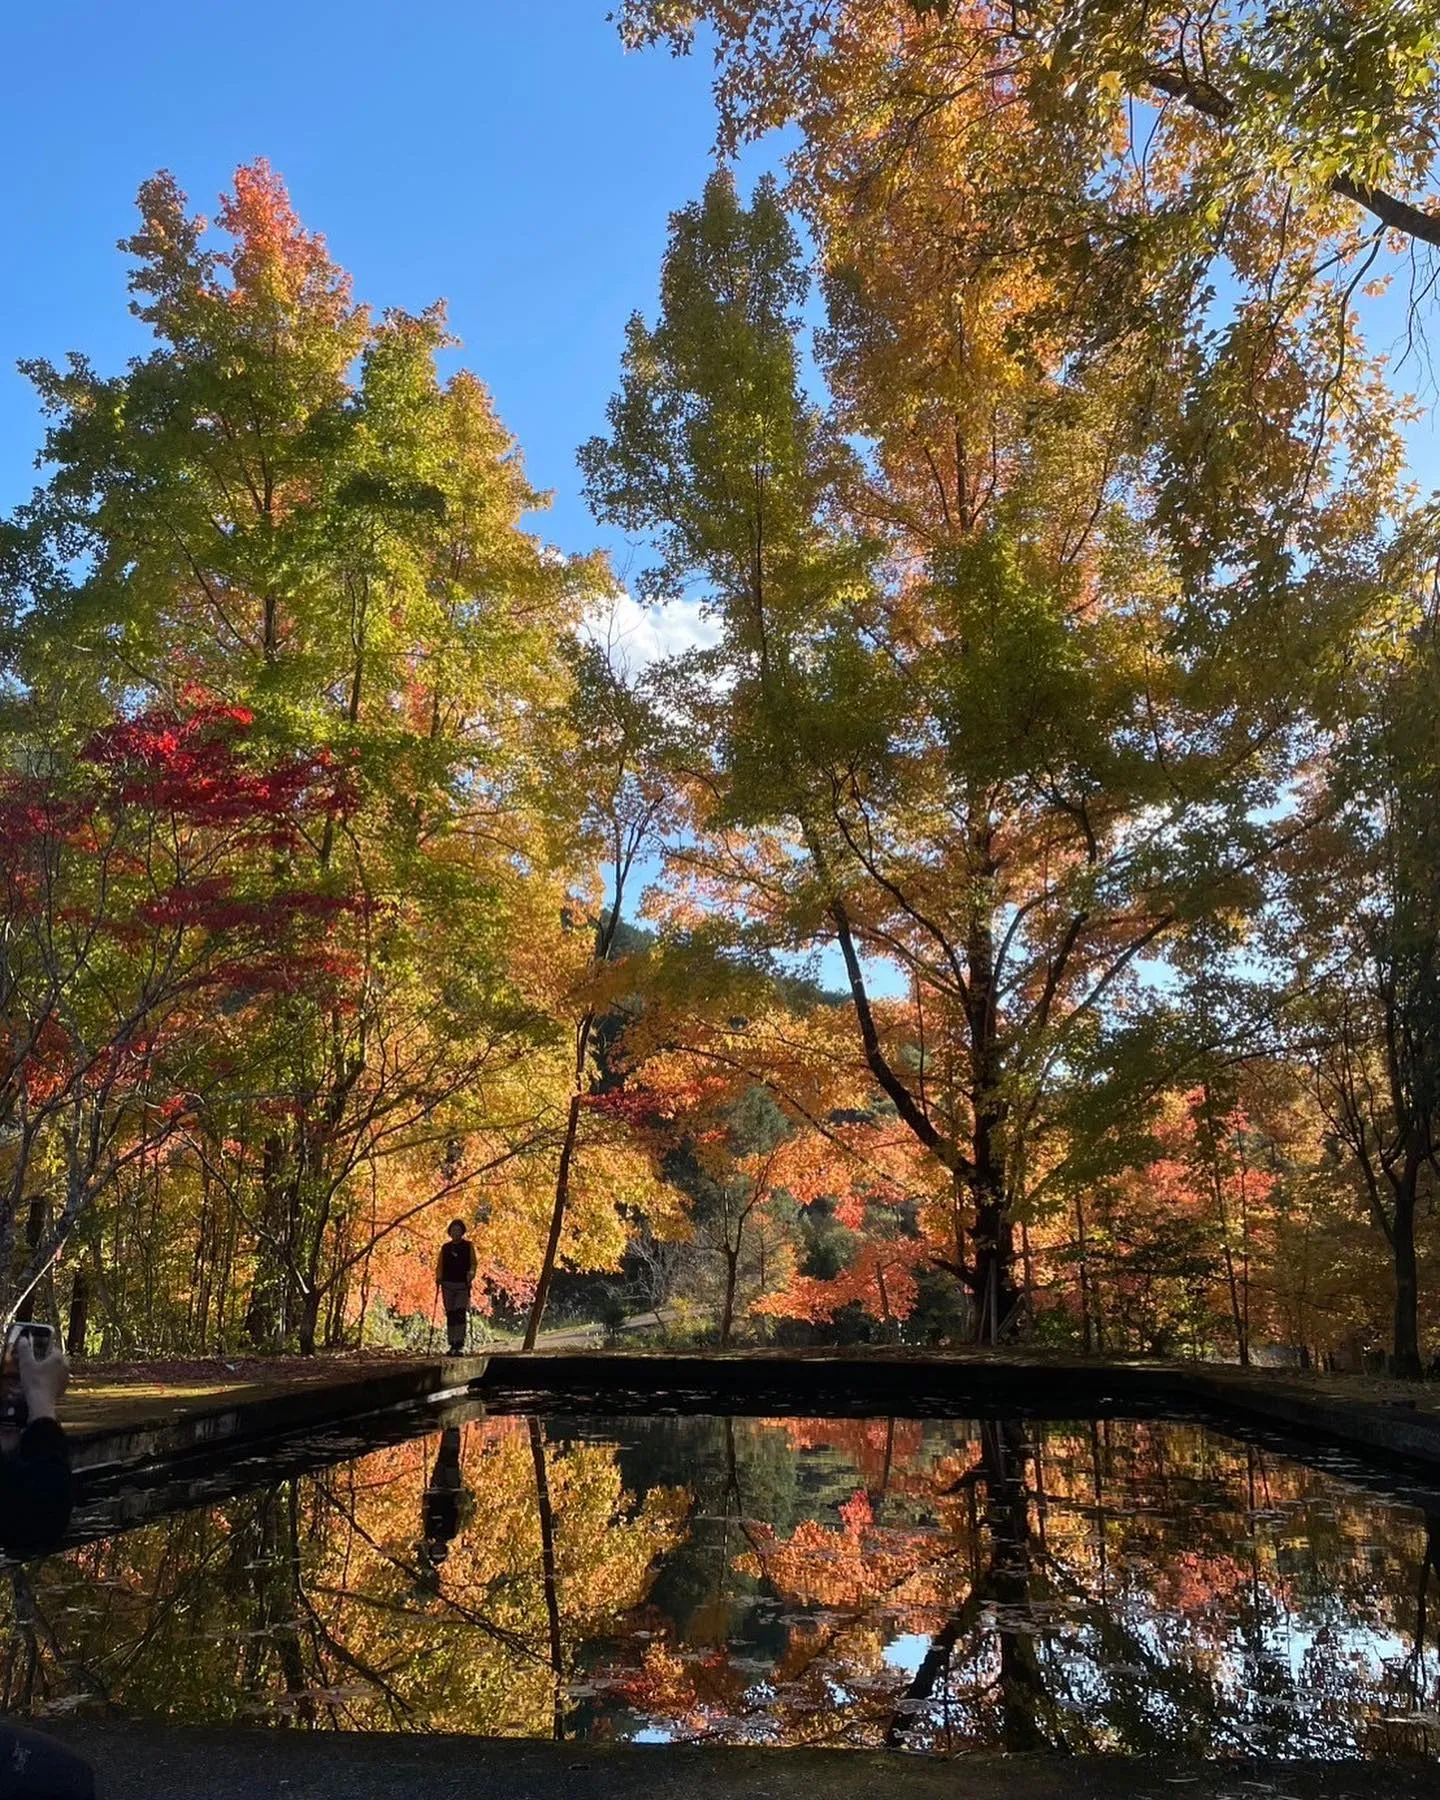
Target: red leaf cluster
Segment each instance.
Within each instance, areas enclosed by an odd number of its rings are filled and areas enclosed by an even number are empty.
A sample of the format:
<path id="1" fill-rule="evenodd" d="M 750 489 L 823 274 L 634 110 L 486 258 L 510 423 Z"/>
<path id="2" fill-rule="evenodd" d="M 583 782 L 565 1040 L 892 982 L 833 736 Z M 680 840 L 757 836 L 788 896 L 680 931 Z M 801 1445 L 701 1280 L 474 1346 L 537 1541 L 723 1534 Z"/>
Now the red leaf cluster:
<path id="1" fill-rule="evenodd" d="M 82 753 L 84 760 L 116 772 L 120 801 L 169 814 L 198 825 L 265 824 L 273 828 L 311 816 L 346 813 L 354 804 L 353 784 L 341 777 L 329 752 L 294 756 L 262 766 L 242 755 L 243 740 L 253 725 L 253 714 L 243 707 L 206 704 L 185 715 L 155 711 L 111 724 L 93 736 Z"/>

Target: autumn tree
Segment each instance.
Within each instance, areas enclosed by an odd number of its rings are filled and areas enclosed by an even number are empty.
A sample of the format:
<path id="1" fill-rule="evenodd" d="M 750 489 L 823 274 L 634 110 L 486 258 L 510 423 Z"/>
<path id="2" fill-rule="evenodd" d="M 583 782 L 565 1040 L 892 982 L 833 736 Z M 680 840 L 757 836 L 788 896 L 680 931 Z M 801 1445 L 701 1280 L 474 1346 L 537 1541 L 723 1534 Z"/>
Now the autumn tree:
<path id="1" fill-rule="evenodd" d="M 686 756 L 712 745 L 690 784 L 695 838 L 674 860 L 701 905 L 732 907 L 788 949 L 833 941 L 845 961 L 858 1046 L 870 1076 L 952 1183 L 950 1265 L 972 1294 L 979 1334 L 997 1338 L 1017 1323 L 1014 1216 L 1067 1079 L 1105 1048 L 1122 1004 L 1136 1005 L 1136 969 L 1260 903 L 1260 874 L 1287 830 L 1260 806 L 1282 790 L 1314 652 L 1366 597 L 1365 568 L 1339 587 L 1310 568 L 1274 572 L 1249 597 L 1175 579 L 1139 466 L 1116 441 L 1106 389 L 1062 401 L 1056 382 L 1037 386 L 1037 414 L 1008 448 L 1005 478 L 972 528 L 925 547 L 910 532 L 882 537 L 849 501 L 866 466 L 801 392 L 796 314 L 806 286 L 795 240 L 768 184 L 746 210 L 723 175 L 673 223 L 657 326 L 632 321 L 610 432 L 581 453 L 600 516 L 655 536 L 657 594 L 700 584 L 722 628 L 721 644 L 676 666 L 670 690 L 687 717 Z M 875 957 L 897 964 L 913 999 L 906 1012 L 878 1008 L 871 993 Z M 1296 623 L 1284 662 L 1262 642 L 1263 621 L 1283 606 Z M 1361 505 L 1346 529 L 1363 531 L 1374 510 Z"/>
<path id="2" fill-rule="evenodd" d="M 0 1306 L 12 1317 L 110 1186 L 176 1136 L 212 1095 L 213 1011 L 235 1007 L 236 998 L 341 991 L 350 971 L 324 938 L 359 902 L 341 884 L 273 880 L 255 856 L 284 856 L 312 832 L 343 822 L 350 797 L 345 777 L 323 755 L 252 761 L 245 754 L 254 721 L 243 708 L 201 704 L 180 713 L 144 713 L 111 723 L 74 750 L 53 742 L 45 751 L 10 718 L 7 749 L 32 763 L 4 777 L 0 933 L 0 1124 L 4 1137 L 4 1189 L 0 1204 Z"/>
<path id="3" fill-rule="evenodd" d="M 618 15 L 625 41 L 689 52 L 701 27 L 713 34 L 721 149 L 727 152 L 778 127 L 800 127 L 787 155 L 792 197 L 817 235 L 826 269 L 914 315 L 948 303 L 953 325 L 981 326 L 972 345 L 952 337 L 952 355 L 983 357 L 995 337 L 961 292 L 944 293 L 941 272 L 1002 258 L 1043 278 L 998 329 L 1044 327 L 1061 308 L 1092 354 L 1137 330 L 1164 348 L 1198 306 L 1229 322 L 1200 354 L 1216 378 L 1230 381 L 1265 341 L 1280 342 L 1293 305 L 1326 307 L 1327 278 L 1342 270 L 1342 292 L 1374 267 L 1385 240 L 1410 248 L 1440 244 L 1432 116 L 1440 75 L 1433 25 L 1423 10 L 1401 5 L 1313 4 L 1196 10 L 1109 0 L 1104 4 L 950 4 L 948 0 L 843 0 L 818 8 L 797 0 L 704 5 L 628 0 Z M 1344 348 L 1333 334 L 1327 370 Z"/>
<path id="4" fill-rule="evenodd" d="M 585 909 L 575 920 L 571 938 L 591 939 L 590 953 L 572 960 L 566 1010 L 573 1014 L 573 1063 L 560 1138 L 549 1219 L 523 1343 L 532 1350 L 541 1327 L 567 1223 L 577 1153 L 583 1155 L 582 1132 L 587 1106 L 617 1084 L 600 1065 L 605 1012 L 623 1017 L 627 982 L 618 952 L 625 905 L 632 896 L 637 863 L 657 845 L 671 811 L 667 786 L 653 752 L 658 730 L 654 698 L 643 675 L 626 668 L 621 644 L 595 633 L 577 644 L 572 706 L 577 747 L 569 772 L 576 812 L 598 856 L 606 891 L 589 895 Z M 599 1115 L 614 1121 L 615 1109 L 601 1107 Z"/>
<path id="5" fill-rule="evenodd" d="M 801 1166 L 805 1141 L 769 1093 L 739 1073 L 693 1084 L 675 1124 L 679 1141 L 668 1157 L 669 1176 L 690 1195 L 695 1271 L 684 1292 L 702 1299 L 714 1297 L 720 1347 L 733 1345 L 737 1323 L 773 1288 L 782 1285 L 793 1258 L 792 1231 L 786 1229 L 795 1204 L 786 1177 Z"/>
<path id="6" fill-rule="evenodd" d="M 1192 11 L 1131 6 L 964 6 L 903 0 L 684 7 L 634 0 L 620 14 L 627 40 L 689 50 L 699 29 L 712 34 L 722 151 L 785 127 L 785 200 L 800 212 L 813 246 L 828 319 L 816 345 L 839 427 L 868 450 L 840 485 L 847 514 L 914 563 L 975 544 L 1035 481 L 1043 444 L 1066 447 L 1025 533 L 1077 568 L 1104 537 L 1104 483 L 1127 503 L 1183 602 L 1212 662 L 1268 656 L 1267 641 L 1293 647 L 1309 681 L 1265 676 L 1240 704 L 1252 721 L 1251 747 L 1289 735 L 1280 759 L 1325 753 L 1336 670 L 1386 607 L 1377 543 L 1388 535 L 1402 406 L 1363 340 L 1363 297 L 1409 270 L 1410 332 L 1424 331 L 1431 288 L 1416 255 L 1438 236 L 1431 115 L 1440 70 L 1431 22 L 1411 8 L 1330 6 Z M 1081 1145 L 1043 1158 L 1042 1180 L 1060 1181 Z M 1188 1079 L 1182 1058 L 1161 1076 Z M 1314 735 L 1291 729 L 1307 713 Z"/>
<path id="7" fill-rule="evenodd" d="M 1434 1188 L 1440 1108 L 1440 817 L 1435 810 L 1440 759 L 1434 707 L 1437 643 L 1433 606 L 1401 587 L 1390 631 L 1376 634 L 1359 664 L 1331 755 L 1310 784 L 1307 801 L 1315 819 L 1314 835 L 1290 861 L 1278 928 L 1296 988 L 1290 1019 L 1292 1048 L 1309 1066 L 1318 1100 L 1336 1142 L 1343 1147 L 1372 1223 L 1388 1249 L 1393 1273 L 1392 1355 L 1398 1373 L 1421 1372 L 1416 1221 Z"/>
<path id="8" fill-rule="evenodd" d="M 341 947 L 356 969 L 345 990 L 278 996 L 263 1023 L 236 1013 L 225 1047 L 229 1083 L 191 1135 L 206 1180 L 242 1212 L 253 1251 L 247 1316 L 255 1340 L 315 1342 L 320 1315 L 361 1264 L 377 1192 L 388 1210 L 377 1231 L 420 1202 L 463 1196 L 469 1179 L 525 1144 L 547 1155 L 552 1083 L 565 1081 L 548 1004 L 567 891 L 586 874 L 571 815 L 553 803 L 551 773 L 565 741 L 569 634 L 598 578 L 592 565 L 552 556 L 520 524 L 538 500 L 480 382 L 464 371 L 442 381 L 435 360 L 448 343 L 442 313 L 369 315 L 319 238 L 301 225 L 279 180 L 263 163 L 239 169 L 212 236 L 167 175 L 142 187 L 140 229 L 128 240 L 135 310 L 155 342 L 123 375 L 104 377 L 78 356 L 65 368 L 28 366 L 51 418 L 45 484 L 6 530 L 11 667 L 38 710 L 72 733 L 136 703 L 167 706 L 188 683 L 253 713 L 255 742 L 276 754 L 329 755 L 345 773 L 354 803 L 289 844 L 256 848 L 257 876 L 276 888 L 336 885 L 366 898 Z"/>

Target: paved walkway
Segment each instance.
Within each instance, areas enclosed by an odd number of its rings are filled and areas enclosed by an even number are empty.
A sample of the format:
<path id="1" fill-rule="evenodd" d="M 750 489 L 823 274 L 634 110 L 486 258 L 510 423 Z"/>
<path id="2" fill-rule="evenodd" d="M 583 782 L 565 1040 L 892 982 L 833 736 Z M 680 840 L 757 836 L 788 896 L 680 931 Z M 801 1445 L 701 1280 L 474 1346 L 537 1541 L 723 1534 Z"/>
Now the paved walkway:
<path id="1" fill-rule="evenodd" d="M 468 1357 L 454 1360 L 443 1355 L 380 1351 L 347 1355 L 244 1357 L 78 1365 L 64 1403 L 64 1422 L 77 1434 L 121 1429 L 176 1417 L 233 1402 L 247 1404 L 303 1390 L 334 1389 L 404 1371 L 431 1368 L 439 1362 L 475 1364 L 465 1379 L 478 1374 L 489 1354 L 518 1351 L 521 1338 L 488 1338 L 477 1331 Z M 562 1327 L 539 1334 L 540 1351 L 602 1347 L 608 1339 L 606 1328 L 598 1324 Z M 627 1336 L 657 1328 L 671 1317 L 670 1311 L 634 1314 L 623 1321 L 619 1330 Z"/>
<path id="2" fill-rule="evenodd" d="M 92 1475 L 203 1451 L 227 1449 L 413 1403 L 465 1387 L 485 1370 L 485 1358 L 316 1358 L 296 1368 L 291 1360 L 217 1366 L 213 1373 L 186 1364 L 184 1373 L 161 1367 L 153 1377 L 105 1377 L 104 1372 L 77 1381 L 61 1405 L 60 1416 L 70 1438 L 74 1467 Z"/>
<path id="3" fill-rule="evenodd" d="M 450 1737 L 191 1730 L 92 1724 L 55 1727 L 52 1735 L 86 1755 L 100 1773 L 99 1800 L 571 1800 L 876 1800 L 1120 1800 L 1434 1800 L 1437 1779 L 1432 1765 L 1151 1762 L 1116 1758 L 969 1757 L 949 1762 L 875 1753 L 660 1746 L 615 1747 Z"/>
<path id="4" fill-rule="evenodd" d="M 64 1423 L 76 1433 L 116 1429 L 175 1417 L 187 1412 L 241 1399 L 248 1401 L 304 1390 L 327 1389 L 425 1365 L 424 1357 L 340 1357 L 241 1358 L 103 1366 L 79 1364 L 63 1403 Z"/>

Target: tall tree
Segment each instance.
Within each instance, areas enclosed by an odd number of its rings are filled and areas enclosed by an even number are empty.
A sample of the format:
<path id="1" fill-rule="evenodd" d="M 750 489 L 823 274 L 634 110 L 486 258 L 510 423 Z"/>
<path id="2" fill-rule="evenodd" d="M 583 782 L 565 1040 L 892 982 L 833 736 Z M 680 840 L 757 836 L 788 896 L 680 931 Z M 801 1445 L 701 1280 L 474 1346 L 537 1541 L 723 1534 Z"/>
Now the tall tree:
<path id="1" fill-rule="evenodd" d="M 613 637 L 607 643 L 593 636 L 576 646 L 576 682 L 572 698 L 578 748 L 571 769 L 576 811 L 600 855 L 607 890 L 578 928 L 593 937 L 593 953 L 577 966 L 568 999 L 573 1013 L 573 1069 L 563 1117 L 548 1226 L 523 1343 L 533 1350 L 541 1328 L 569 1214 L 577 1158 L 583 1151 L 583 1126 L 588 1104 L 602 1095 L 607 1085 L 599 1057 L 603 1013 L 623 1004 L 624 973 L 616 967 L 623 914 L 641 860 L 653 850 L 671 807 L 653 753 L 658 724 L 646 681 L 630 672 Z"/>
<path id="2" fill-rule="evenodd" d="M 214 1009 L 233 1006 L 236 994 L 340 994 L 349 972 L 345 957 L 323 942 L 359 901 L 336 883 L 308 886 L 272 880 L 253 863 L 257 840 L 279 855 L 343 818 L 349 797 L 343 775 L 322 758 L 298 757 L 257 765 L 242 754 L 253 721 L 242 709 L 210 706 L 178 714 L 145 714 L 113 722 L 72 754 L 58 744 L 42 757 L 36 739 L 8 730 L 5 749 L 35 766 L 0 779 L 0 1104 L 4 1176 L 0 1197 L 0 1313 L 7 1321 L 32 1293 L 105 1192 L 132 1166 L 159 1155 L 211 1095 Z"/>
<path id="3" fill-rule="evenodd" d="M 1188 584 L 1176 574 L 1140 455 L 1118 450 L 1108 378 L 1091 391 L 1028 373 L 1029 415 L 1005 445 L 1005 477 L 970 530 L 924 545 L 908 527 L 882 538 L 853 496 L 867 485 L 866 464 L 802 394 L 796 315 L 805 286 L 795 239 L 768 182 L 747 209 L 720 175 L 673 223 L 655 328 L 632 320 L 610 433 L 581 452 L 592 502 L 603 517 L 656 536 L 655 592 L 674 593 L 699 580 L 723 629 L 720 644 L 677 665 L 669 689 L 688 726 L 677 760 L 687 770 L 694 840 L 675 856 L 705 904 L 733 905 L 787 949 L 833 940 L 844 962 L 860 1052 L 872 1078 L 951 1183 L 951 1268 L 973 1294 L 978 1332 L 991 1339 L 1016 1326 L 1014 1215 L 1066 1081 L 1107 1047 L 1143 962 L 1240 929 L 1288 821 L 1263 811 L 1280 796 L 1316 661 L 1367 598 L 1369 569 L 1357 552 L 1353 579 L 1272 564 L 1263 583 Z M 903 970 L 910 1007 L 878 1007 L 872 990 L 875 957 Z M 1284 659 L 1264 640 L 1281 613 L 1294 623 Z M 1362 506 L 1338 533 L 1350 542 L 1373 516 Z"/>
<path id="4" fill-rule="evenodd" d="M 692 4 L 687 0 L 625 0 L 618 17 L 626 41 L 689 51 L 702 24 L 714 33 L 722 146 L 798 121 L 804 133 L 791 164 L 804 184 L 833 193 L 856 178 L 885 187 L 942 139 L 996 192 L 997 208 L 1022 193 L 1029 208 L 1010 223 L 1011 245 L 1048 243 L 1046 254 L 1115 296 L 1169 262 L 1172 293 L 1202 279 L 1214 258 L 1257 246 L 1257 226 L 1282 224 L 1258 260 L 1236 259 L 1241 282 L 1311 253 L 1317 240 L 1380 228 L 1422 244 L 1440 244 L 1433 114 L 1440 77 L 1440 47 L 1428 12 L 1395 0 L 1323 0 L 1196 9 L 1119 0 L 1040 0 L 1015 6 L 999 0 L 832 0 Z M 868 145 L 856 131 L 848 160 L 816 156 L 827 137 L 868 120 Z M 1015 153 L 995 159 L 1008 133 Z"/>
<path id="5" fill-rule="evenodd" d="M 1312 1071 L 1316 1096 L 1358 1180 L 1371 1220 L 1388 1247 L 1393 1273 L 1393 1363 L 1399 1374 L 1421 1373 L 1416 1225 L 1421 1206 L 1436 1190 L 1440 1148 L 1440 741 L 1434 699 L 1440 668 L 1440 640 L 1433 600 L 1418 605 L 1401 590 L 1390 631 L 1376 634 L 1350 688 L 1350 717 L 1307 797 L 1317 819 L 1314 835 L 1292 862 L 1281 908 L 1285 952 L 1294 971 L 1293 1043 Z"/>
<path id="6" fill-rule="evenodd" d="M 448 342 L 440 309 L 371 319 L 319 238 L 301 225 L 278 178 L 263 163 L 240 169 L 220 211 L 218 244 L 167 175 L 141 188 L 141 229 L 128 241 L 136 312 L 156 341 L 123 375 L 105 378 L 83 361 L 29 367 L 53 422 L 44 453 L 53 473 L 6 533 L 11 665 L 33 708 L 72 732 L 114 710 L 196 689 L 252 711 L 257 745 L 331 756 L 346 773 L 354 805 L 293 843 L 254 850 L 275 886 L 334 881 L 367 897 L 345 947 L 358 965 L 354 995 L 287 994 L 264 1029 L 235 1030 L 227 1047 L 237 1100 L 212 1108 L 202 1159 L 244 1212 L 255 1246 L 249 1319 L 257 1340 L 294 1334 L 313 1347 L 320 1304 L 353 1257 L 356 1211 L 372 1199 L 364 1176 L 376 1158 L 397 1160 L 433 1195 L 456 1190 L 433 1176 L 456 1138 L 476 1171 L 526 1137 L 548 1108 L 549 1060 L 534 1061 L 535 1090 L 517 1112 L 483 1115 L 500 1075 L 552 1039 L 542 968 L 583 855 L 549 778 L 566 736 L 567 637 L 597 579 L 593 565 L 551 556 L 521 525 L 538 501 L 481 384 L 464 371 L 442 382 L 435 359 Z"/>

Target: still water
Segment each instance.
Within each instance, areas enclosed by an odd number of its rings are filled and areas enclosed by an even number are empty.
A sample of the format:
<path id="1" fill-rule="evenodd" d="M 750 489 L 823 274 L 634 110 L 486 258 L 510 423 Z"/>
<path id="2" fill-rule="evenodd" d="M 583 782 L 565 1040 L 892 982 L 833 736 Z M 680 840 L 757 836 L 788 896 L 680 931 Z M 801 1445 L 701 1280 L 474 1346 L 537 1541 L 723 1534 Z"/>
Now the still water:
<path id="1" fill-rule="evenodd" d="M 71 1712 L 310 1728 L 849 1746 L 949 1755 L 976 1750 L 1339 1757 L 1440 1757 L 1440 1500 L 1367 1489 L 1340 1474 L 1186 1423 L 483 1416 L 473 1411 L 430 1433 L 294 1473 L 250 1465 L 251 1488 L 115 1530 L 103 1514 L 77 1513 L 76 1534 L 109 1533 L 3 1574 L 7 1611 L 0 1709 L 42 1718 Z"/>

